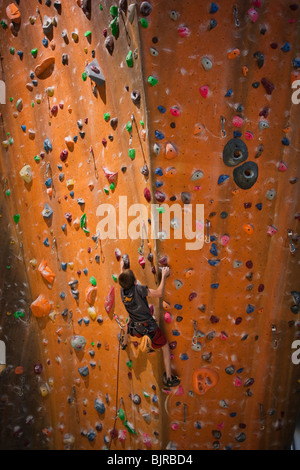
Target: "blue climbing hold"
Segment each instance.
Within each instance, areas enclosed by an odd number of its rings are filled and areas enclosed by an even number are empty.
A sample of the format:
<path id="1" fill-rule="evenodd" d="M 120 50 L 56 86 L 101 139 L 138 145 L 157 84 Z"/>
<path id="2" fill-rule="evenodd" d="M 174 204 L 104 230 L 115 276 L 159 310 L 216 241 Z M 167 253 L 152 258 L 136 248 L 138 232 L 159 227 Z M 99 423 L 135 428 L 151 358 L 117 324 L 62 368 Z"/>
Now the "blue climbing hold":
<path id="1" fill-rule="evenodd" d="M 49 241 L 48 237 L 43 241 L 45 242 L 43 242 L 45 246 L 49 247 L 50 245 L 49 246 Z"/>
<path id="2" fill-rule="evenodd" d="M 253 312 L 255 308 L 251 305 L 250 304 L 247 306 L 246 313 L 249 314 Z"/>
<path id="3" fill-rule="evenodd" d="M 105 410 L 105 406 L 101 399 L 100 398 L 96 398 L 94 402 L 94 406 L 97 412 L 101 413 L 99 414 L 104 414 Z"/>
<path id="4" fill-rule="evenodd" d="M 180 304 L 175 304 L 174 307 L 175 308 L 178 310 L 181 310 L 182 309 L 182 305 Z"/>
<path id="5" fill-rule="evenodd" d="M 45 184 L 47 188 L 51 187 L 52 183 L 52 179 L 50 178 L 48 178 L 45 182 Z"/>
<path id="6" fill-rule="evenodd" d="M 157 188 L 161 188 L 159 187 L 163 186 L 163 182 L 161 182 L 157 181 L 155 184 Z"/>
<path id="7" fill-rule="evenodd" d="M 65 271 L 66 271 L 67 267 L 67 263 L 66 262 L 62 262 L 61 265 L 62 270 Z"/>
<path id="8" fill-rule="evenodd" d="M 155 133 L 155 137 L 159 140 L 163 140 L 165 136 L 164 135 L 162 132 L 156 130 Z"/>
<path id="9" fill-rule="evenodd" d="M 21 125 L 21 128 L 23 132 L 26 132 L 26 126 L 25 125 Z"/>
<path id="10" fill-rule="evenodd" d="M 60 298 L 63 299 L 65 299 L 65 292 L 61 292 L 60 294 Z"/>
<path id="11" fill-rule="evenodd" d="M 298 68 L 300 68 L 300 59 L 296 58 L 295 57 L 292 61 L 293 67 Z"/>
<path id="12" fill-rule="evenodd" d="M 158 176 L 163 176 L 163 171 L 161 167 L 159 167 L 155 169 L 155 174 L 160 175 Z"/>
<path id="13" fill-rule="evenodd" d="M 233 93 L 233 90 L 231 89 L 229 89 L 225 95 L 225 97 L 231 97 Z"/>
<path id="14" fill-rule="evenodd" d="M 218 254 L 217 248 L 215 243 L 212 243 L 211 247 L 210 252 L 213 256 L 217 256 Z"/>
<path id="15" fill-rule="evenodd" d="M 17 54 L 20 58 L 22 61 L 23 55 L 23 51 L 19 51 L 21 50 L 17 51 Z"/>
<path id="16" fill-rule="evenodd" d="M 78 368 L 78 371 L 81 376 L 85 377 L 89 375 L 89 371 L 88 366 L 85 366 Z"/>
<path id="17" fill-rule="evenodd" d="M 164 106 L 159 105 L 157 109 L 158 109 L 160 113 L 164 114 L 166 112 L 166 108 L 162 107 Z"/>
<path id="18" fill-rule="evenodd" d="M 208 260 L 208 263 L 212 266 L 217 266 L 220 262 L 220 260 Z"/>
<path id="19" fill-rule="evenodd" d="M 286 42 L 281 48 L 282 51 L 285 52 L 289 52 L 291 50 L 291 46 L 290 46 L 289 42 Z"/>
<path id="20" fill-rule="evenodd" d="M 96 436 L 96 432 L 92 429 L 91 429 L 87 432 L 86 436 L 89 441 L 92 442 L 95 440 Z"/>
<path id="21" fill-rule="evenodd" d="M 180 353 L 180 359 L 183 360 L 188 360 L 189 358 L 187 354 L 186 353 L 182 353 L 181 355 Z"/>
<path id="22" fill-rule="evenodd" d="M 237 131 L 234 131 L 233 133 L 233 137 L 236 138 L 238 138 L 242 136 L 241 132 Z"/>
<path id="23" fill-rule="evenodd" d="M 213 3 L 212 3 L 210 8 L 210 12 L 209 13 L 213 14 L 217 12 L 219 8 L 217 4 Z"/>
<path id="24" fill-rule="evenodd" d="M 47 38 L 43 38 L 42 43 L 45 47 L 48 47 L 48 39 Z"/>
<path id="25" fill-rule="evenodd" d="M 229 178 L 229 175 L 220 175 L 218 179 L 218 185 L 222 184 L 223 182 Z"/>
<path id="26" fill-rule="evenodd" d="M 288 138 L 286 137 L 284 137 L 281 142 L 282 142 L 283 145 L 288 146 L 290 145 L 290 142 Z"/>
<path id="27" fill-rule="evenodd" d="M 256 203 L 256 208 L 259 210 L 263 209 L 262 208 L 262 203 L 258 203 L 257 205 Z"/>
<path id="28" fill-rule="evenodd" d="M 49 138 L 46 138 L 44 142 L 44 148 L 47 153 L 50 151 L 52 151 L 52 145 Z"/>
<path id="29" fill-rule="evenodd" d="M 219 285 L 219 283 L 213 283 L 212 285 L 211 283 L 211 288 L 216 289 L 218 289 Z"/>
<path id="30" fill-rule="evenodd" d="M 84 267 L 83 272 L 86 276 L 88 274 L 88 270 L 89 269 L 85 268 Z"/>

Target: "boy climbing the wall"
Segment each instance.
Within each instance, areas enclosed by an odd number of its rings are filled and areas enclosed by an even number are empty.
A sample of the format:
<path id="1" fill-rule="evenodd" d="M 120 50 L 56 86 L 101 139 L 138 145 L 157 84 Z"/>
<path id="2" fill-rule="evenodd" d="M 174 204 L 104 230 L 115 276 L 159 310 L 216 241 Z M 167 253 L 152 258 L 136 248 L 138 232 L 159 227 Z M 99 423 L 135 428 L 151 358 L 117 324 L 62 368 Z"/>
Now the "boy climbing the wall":
<path id="1" fill-rule="evenodd" d="M 143 338 L 146 334 L 151 340 L 151 348 L 154 350 L 162 348 L 165 370 L 163 380 L 164 385 L 168 387 L 174 387 L 180 384 L 178 377 L 171 374 L 171 366 L 169 346 L 165 337 L 152 315 L 148 304 L 147 297 L 152 297 L 159 298 L 163 296 L 166 279 L 169 275 L 169 267 L 162 268 L 162 273 L 160 285 L 157 289 L 151 289 L 146 286 L 137 284 L 135 276 L 131 269 L 124 269 L 123 261 L 121 261 L 121 273 L 117 279 L 121 287 L 121 299 L 129 315 L 129 320 L 123 341 L 123 347 L 126 347 L 129 335 Z"/>

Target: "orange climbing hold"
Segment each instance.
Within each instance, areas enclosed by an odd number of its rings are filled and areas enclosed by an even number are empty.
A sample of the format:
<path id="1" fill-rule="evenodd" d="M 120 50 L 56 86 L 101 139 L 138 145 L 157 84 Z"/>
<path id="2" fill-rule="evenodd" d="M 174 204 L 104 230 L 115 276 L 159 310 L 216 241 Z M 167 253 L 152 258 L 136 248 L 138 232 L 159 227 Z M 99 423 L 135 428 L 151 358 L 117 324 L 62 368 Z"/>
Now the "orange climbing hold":
<path id="1" fill-rule="evenodd" d="M 50 56 L 42 61 L 40 64 L 35 67 L 34 72 L 37 77 L 37 78 L 41 79 L 46 78 L 51 75 L 52 72 L 54 67 L 55 62 L 55 58 L 54 56 Z"/>
<path id="2" fill-rule="evenodd" d="M 234 59 L 240 55 L 240 50 L 236 48 L 236 49 L 231 50 L 227 55 L 228 59 L 232 60 L 233 59 Z"/>
<path id="3" fill-rule="evenodd" d="M 246 233 L 250 235 L 253 234 L 254 228 L 252 224 L 243 224 L 243 228 Z"/>
<path id="4" fill-rule="evenodd" d="M 93 286 L 88 286 L 85 291 L 85 295 L 86 301 L 87 301 L 89 305 L 93 305 L 95 301 L 97 293 L 97 287 Z"/>
<path id="5" fill-rule="evenodd" d="M 169 167 L 166 169 L 165 176 L 165 177 L 170 178 L 174 177 L 176 173 L 176 169 L 173 167 Z"/>
<path id="6" fill-rule="evenodd" d="M 200 134 L 205 130 L 205 126 L 202 124 L 196 124 L 194 128 L 193 134 L 196 135 Z"/>
<path id="7" fill-rule="evenodd" d="M 192 381 L 193 385 L 193 389 L 195 393 L 199 395 L 203 395 L 217 384 L 219 379 L 218 373 L 214 370 L 209 368 L 203 367 L 201 367 L 194 372 Z"/>
<path id="8" fill-rule="evenodd" d="M 177 154 L 178 154 L 176 149 L 172 143 L 167 143 L 166 146 L 166 157 L 167 159 L 171 159 L 177 156 Z"/>
<path id="9" fill-rule="evenodd" d="M 34 316 L 38 318 L 44 317 L 50 314 L 51 306 L 49 302 L 43 294 L 40 294 L 38 298 L 31 304 L 31 310 Z"/>
<path id="10" fill-rule="evenodd" d="M 48 267 L 47 262 L 45 259 L 43 259 L 40 264 L 38 268 L 38 270 L 43 277 L 51 284 L 53 284 L 55 277 L 55 273 Z"/>
<path id="11" fill-rule="evenodd" d="M 17 6 L 13 3 L 12 3 L 8 5 L 6 9 L 6 13 L 9 19 L 16 23 L 20 23 L 21 21 L 21 14 Z"/>

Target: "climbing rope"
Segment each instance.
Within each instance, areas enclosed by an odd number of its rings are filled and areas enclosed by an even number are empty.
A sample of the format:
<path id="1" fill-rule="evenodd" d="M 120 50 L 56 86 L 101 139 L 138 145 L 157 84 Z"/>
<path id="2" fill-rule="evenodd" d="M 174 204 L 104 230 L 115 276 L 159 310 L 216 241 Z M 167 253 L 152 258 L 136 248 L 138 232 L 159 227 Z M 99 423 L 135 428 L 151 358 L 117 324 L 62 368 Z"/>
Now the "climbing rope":
<path id="1" fill-rule="evenodd" d="M 120 356 L 121 344 L 121 340 L 119 340 L 118 352 L 117 369 L 117 375 L 116 394 L 116 410 L 114 420 L 114 424 L 113 428 L 111 432 L 111 438 L 108 447 L 109 451 L 110 450 L 111 444 L 113 439 L 114 439 L 116 427 L 116 423 L 118 416 L 118 400 L 119 386 L 119 382 Z"/>

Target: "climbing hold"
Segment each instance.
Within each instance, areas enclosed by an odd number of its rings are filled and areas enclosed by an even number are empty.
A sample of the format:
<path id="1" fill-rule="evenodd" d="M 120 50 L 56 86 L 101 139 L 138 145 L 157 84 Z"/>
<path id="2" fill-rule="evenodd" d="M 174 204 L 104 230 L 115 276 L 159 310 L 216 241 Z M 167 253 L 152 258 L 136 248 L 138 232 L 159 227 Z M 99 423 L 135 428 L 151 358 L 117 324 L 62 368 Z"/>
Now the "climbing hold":
<path id="1" fill-rule="evenodd" d="M 264 64 L 264 56 L 262 52 L 258 51 L 254 53 L 254 58 L 255 58 L 257 62 L 258 68 L 261 68 Z"/>
<path id="2" fill-rule="evenodd" d="M 150 3 L 146 1 L 143 1 L 140 6 L 140 11 L 141 15 L 145 16 L 149 16 L 152 10 L 152 7 Z"/>
<path id="3" fill-rule="evenodd" d="M 202 65 L 205 70 L 207 71 L 211 69 L 213 64 L 211 60 L 207 57 L 203 57 L 201 60 Z"/>
<path id="4" fill-rule="evenodd" d="M 182 37 L 184 38 L 189 36 L 190 35 L 190 31 L 189 28 L 183 25 L 181 26 L 179 26 L 178 30 L 178 34 Z"/>
<path id="5" fill-rule="evenodd" d="M 113 307 L 115 298 L 115 290 L 114 286 L 111 286 L 108 294 L 105 300 L 105 309 L 108 314 L 110 313 Z"/>
<path id="6" fill-rule="evenodd" d="M 151 86 L 155 86 L 158 82 L 158 79 L 152 76 L 149 76 L 148 78 L 148 82 Z"/>
<path id="7" fill-rule="evenodd" d="M 235 168 L 233 172 L 233 177 L 236 184 L 242 189 L 249 189 L 256 183 L 258 176 L 258 167 L 256 163 L 252 162 L 246 162 L 241 165 L 240 166 Z"/>
<path id="8" fill-rule="evenodd" d="M 218 179 L 218 185 L 222 184 L 223 182 L 229 178 L 229 175 L 220 175 Z"/>
<path id="9" fill-rule="evenodd" d="M 239 57 L 240 53 L 240 50 L 236 48 L 228 52 L 227 57 L 231 60 L 236 58 Z"/>
<path id="10" fill-rule="evenodd" d="M 53 211 L 47 203 L 45 203 L 44 210 L 43 208 L 42 214 L 45 219 L 46 219 L 50 218 L 53 214 Z"/>
<path id="11" fill-rule="evenodd" d="M 79 335 L 76 335 L 71 338 L 71 346 L 78 351 L 79 351 L 83 350 L 86 343 L 86 341 L 84 337 Z"/>
<path id="12" fill-rule="evenodd" d="M 236 127 L 238 127 L 238 128 L 242 126 L 244 121 L 243 118 L 242 118 L 238 116 L 234 116 L 232 120 L 232 124 Z"/>
<path id="13" fill-rule="evenodd" d="M 198 394 L 199 395 L 203 395 L 206 393 L 218 383 L 219 377 L 216 371 L 212 369 L 204 367 L 201 367 L 194 372 L 193 375 L 192 381 L 193 387 L 194 392 Z"/>
<path id="14" fill-rule="evenodd" d="M 257 21 L 258 17 L 258 13 L 254 8 L 250 8 L 247 13 L 248 13 L 248 14 L 254 24 Z"/>
<path id="15" fill-rule="evenodd" d="M 178 153 L 177 150 L 173 144 L 169 142 L 169 143 L 166 144 L 165 155 L 165 156 L 167 159 L 171 159 L 177 156 Z"/>
<path id="16" fill-rule="evenodd" d="M 96 58 L 93 61 L 88 64 L 85 68 L 85 72 L 90 79 L 94 81 L 97 85 L 102 86 L 105 84 L 105 79 L 103 75 L 98 62 Z"/>
<path id="17" fill-rule="evenodd" d="M 265 89 L 268 95 L 271 95 L 275 88 L 274 84 L 264 77 L 264 78 L 261 79 L 261 82 Z"/>
<path id="18" fill-rule="evenodd" d="M 243 226 L 242 226 L 245 232 L 250 235 L 253 234 L 254 229 L 252 224 L 243 224 Z"/>
<path id="19" fill-rule="evenodd" d="M 199 89 L 200 93 L 202 97 L 207 98 L 208 92 L 209 92 L 209 88 L 206 84 L 205 86 L 201 86 Z"/>
<path id="20" fill-rule="evenodd" d="M 111 35 L 110 35 L 106 37 L 105 42 L 104 44 L 106 48 L 110 55 L 112 55 L 114 50 L 114 37 Z"/>
<path id="21" fill-rule="evenodd" d="M 25 182 L 29 184 L 31 181 L 32 177 L 31 166 L 29 165 L 24 165 L 24 166 L 20 171 L 19 173 L 21 177 Z"/>
<path id="22" fill-rule="evenodd" d="M 54 281 L 55 277 L 55 273 L 51 270 L 47 264 L 47 260 L 43 259 L 40 264 L 38 268 L 38 270 L 43 277 L 45 279 L 52 285 Z"/>
<path id="23" fill-rule="evenodd" d="M 51 308 L 49 301 L 46 298 L 43 294 L 40 294 L 35 301 L 32 302 L 30 307 L 32 312 L 35 317 L 40 318 L 49 315 Z"/>
<path id="24" fill-rule="evenodd" d="M 6 7 L 6 13 L 9 19 L 13 22 L 19 24 L 21 21 L 21 14 L 17 6 L 13 2 Z"/>
<path id="25" fill-rule="evenodd" d="M 247 160 L 248 156 L 248 149 L 245 143 L 241 139 L 237 138 L 232 138 L 234 139 L 229 140 L 224 147 L 223 152 L 223 160 L 224 164 L 228 166 L 233 167 Z"/>
<path id="26" fill-rule="evenodd" d="M 133 55 L 131 50 L 130 50 L 127 55 L 126 58 L 126 62 L 128 67 L 132 68 L 133 66 Z"/>

